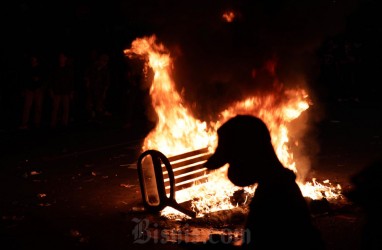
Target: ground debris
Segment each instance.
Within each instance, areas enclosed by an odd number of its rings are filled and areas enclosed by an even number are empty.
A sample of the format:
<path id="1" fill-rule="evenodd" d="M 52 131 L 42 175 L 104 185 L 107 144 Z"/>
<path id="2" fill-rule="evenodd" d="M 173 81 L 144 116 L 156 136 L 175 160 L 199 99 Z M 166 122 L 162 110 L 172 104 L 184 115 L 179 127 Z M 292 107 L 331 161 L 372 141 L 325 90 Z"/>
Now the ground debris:
<path id="1" fill-rule="evenodd" d="M 123 183 L 119 185 L 122 187 L 129 188 L 135 187 L 134 186 L 136 185 L 126 184 Z"/>
<path id="2" fill-rule="evenodd" d="M 75 229 L 71 229 L 70 232 L 70 236 L 80 243 L 87 243 L 89 240 L 89 238 L 82 235 L 82 234 L 79 230 Z"/>
<path id="3" fill-rule="evenodd" d="M 45 198 L 47 195 L 44 193 L 38 193 L 37 196 L 39 198 Z"/>
<path id="4" fill-rule="evenodd" d="M 207 214 L 205 216 L 187 220 L 188 223 L 194 225 L 204 225 L 216 228 L 220 228 L 228 226 L 234 226 L 241 225 L 247 216 L 248 210 L 247 208 L 237 207 L 236 207 L 232 209 L 222 210 L 218 211 Z"/>
<path id="5" fill-rule="evenodd" d="M 41 171 L 31 171 L 30 174 L 31 176 L 36 175 L 38 175 L 42 173 Z"/>
<path id="6" fill-rule="evenodd" d="M 43 207 L 49 207 L 53 204 L 47 202 L 45 203 L 39 203 L 38 206 Z"/>
<path id="7" fill-rule="evenodd" d="M 4 215 L 1 217 L 3 221 L 20 221 L 24 220 L 25 217 L 22 215 Z"/>

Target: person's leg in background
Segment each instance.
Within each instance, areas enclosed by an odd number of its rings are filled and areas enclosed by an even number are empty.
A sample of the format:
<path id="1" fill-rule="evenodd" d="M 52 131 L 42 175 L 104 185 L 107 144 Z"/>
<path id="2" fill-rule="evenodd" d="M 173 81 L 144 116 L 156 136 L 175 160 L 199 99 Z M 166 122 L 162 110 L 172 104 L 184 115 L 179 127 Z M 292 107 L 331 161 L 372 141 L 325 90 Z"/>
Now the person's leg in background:
<path id="1" fill-rule="evenodd" d="M 34 111 L 34 124 L 35 128 L 39 128 L 41 127 L 41 123 L 43 106 L 43 90 L 39 89 L 34 91 L 34 101 L 35 99 L 34 106 L 35 104 Z"/>
<path id="2" fill-rule="evenodd" d="M 24 104 L 23 108 L 22 119 L 20 127 L 20 129 L 27 129 L 30 116 L 30 114 L 33 103 L 34 96 L 33 91 L 26 90 L 24 94 Z"/>
<path id="3" fill-rule="evenodd" d="M 63 95 L 62 98 L 62 105 L 63 109 L 62 116 L 62 123 L 64 127 L 68 127 L 69 123 L 70 107 L 70 95 Z"/>
<path id="4" fill-rule="evenodd" d="M 52 98 L 52 107 L 51 118 L 51 122 L 50 127 L 53 129 L 57 127 L 58 115 L 59 110 L 61 101 L 61 97 L 60 95 L 56 95 L 54 94 Z"/>

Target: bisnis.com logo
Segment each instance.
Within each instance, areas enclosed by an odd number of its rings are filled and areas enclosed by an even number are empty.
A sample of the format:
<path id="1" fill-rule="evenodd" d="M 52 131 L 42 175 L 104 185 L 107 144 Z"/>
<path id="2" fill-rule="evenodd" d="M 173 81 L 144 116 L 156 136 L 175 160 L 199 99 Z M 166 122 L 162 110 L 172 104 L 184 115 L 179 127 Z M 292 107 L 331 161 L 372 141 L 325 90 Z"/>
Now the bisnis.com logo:
<path id="1" fill-rule="evenodd" d="M 162 244 L 169 243 L 201 243 L 200 240 L 196 241 L 194 232 L 187 223 L 182 225 L 181 229 L 177 230 L 173 228 L 171 229 L 161 229 L 158 223 L 150 223 L 149 219 L 146 218 L 142 219 L 136 218 L 131 219 L 135 224 L 132 233 L 135 244 L 156 243 Z M 202 243 L 209 244 L 232 244 L 236 245 L 241 244 L 248 244 L 250 240 L 250 233 L 248 230 L 238 229 L 222 228 L 224 229 L 218 228 L 219 233 L 211 234 L 207 239 L 202 241 Z"/>

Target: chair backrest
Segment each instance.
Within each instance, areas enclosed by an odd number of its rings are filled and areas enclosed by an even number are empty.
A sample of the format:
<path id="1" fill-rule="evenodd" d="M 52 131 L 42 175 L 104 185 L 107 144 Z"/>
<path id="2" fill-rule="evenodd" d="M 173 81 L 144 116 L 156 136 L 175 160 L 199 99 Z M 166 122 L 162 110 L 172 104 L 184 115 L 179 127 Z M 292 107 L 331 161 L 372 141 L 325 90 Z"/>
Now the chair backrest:
<path id="1" fill-rule="evenodd" d="M 168 157 L 168 159 L 171 165 L 175 180 L 175 192 L 192 186 L 197 182 L 202 182 L 207 181 L 208 177 L 207 169 L 203 167 L 203 165 L 210 155 L 211 155 L 207 148 L 201 149 L 174 156 Z M 168 194 L 170 189 L 170 180 L 164 166 L 162 166 L 163 170 L 165 187 Z"/>
<path id="2" fill-rule="evenodd" d="M 175 197 L 175 192 L 184 189 L 188 188 L 198 183 L 202 183 L 208 180 L 208 176 L 207 169 L 203 167 L 203 165 L 210 155 L 208 148 L 204 148 L 202 149 L 196 150 L 173 156 L 167 158 L 162 152 L 155 150 L 148 150 L 144 152 L 139 156 L 137 166 L 139 177 L 142 196 L 144 206 L 149 210 L 153 212 L 158 212 L 167 206 L 171 206 L 192 217 L 196 216 L 194 212 L 184 208 L 177 203 Z"/>

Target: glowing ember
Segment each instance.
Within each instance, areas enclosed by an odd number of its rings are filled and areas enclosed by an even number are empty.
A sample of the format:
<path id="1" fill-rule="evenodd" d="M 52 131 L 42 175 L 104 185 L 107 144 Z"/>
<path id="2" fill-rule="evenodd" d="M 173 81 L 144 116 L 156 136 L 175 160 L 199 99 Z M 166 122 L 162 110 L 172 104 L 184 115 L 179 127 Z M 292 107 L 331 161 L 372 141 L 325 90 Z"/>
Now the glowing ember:
<path id="1" fill-rule="evenodd" d="M 232 11 L 229 11 L 225 12 L 222 16 L 222 17 L 225 21 L 229 23 L 233 21 L 235 17 L 235 13 Z"/>
<path id="2" fill-rule="evenodd" d="M 135 39 L 130 49 L 124 51 L 127 56 L 140 56 L 145 62 L 145 67 L 150 67 L 154 74 L 150 90 L 153 105 L 158 117 L 157 125 L 144 140 L 143 150 L 156 149 L 168 156 L 175 155 L 197 149 L 208 147 L 213 151 L 217 142 L 216 131 L 218 127 L 230 118 L 238 114 L 251 114 L 259 117 L 267 124 L 272 136 L 272 142 L 281 161 L 285 166 L 293 170 L 297 175 L 299 184 L 304 196 L 314 199 L 320 199 L 324 197 L 330 199 L 339 197 L 341 188 L 332 186 L 329 181 L 320 184 L 314 179 L 310 182 L 304 182 L 304 174 L 300 173 L 288 144 L 298 145 L 298 141 L 290 142 L 289 127 L 291 122 L 300 117 L 301 113 L 308 109 L 310 104 L 306 91 L 302 89 L 278 89 L 276 93 L 271 93 L 267 95 L 249 97 L 245 100 L 234 103 L 228 108 L 220 113 L 218 121 L 209 122 L 201 121 L 193 117 L 192 113 L 183 102 L 181 97 L 176 90 L 171 74 L 173 67 L 169 51 L 161 44 L 157 44 L 155 36 Z M 208 182 L 200 184 L 176 193 L 176 199 L 179 203 L 192 199 L 192 208 L 200 216 L 215 211 L 234 208 L 237 204 L 232 204 L 230 197 L 240 188 L 233 185 L 226 177 L 227 166 L 226 166 L 208 176 Z M 174 218 L 179 218 L 185 215 L 171 208 L 167 208 L 162 211 L 162 215 Z M 245 188 L 248 199 L 250 199 L 256 186 Z"/>

